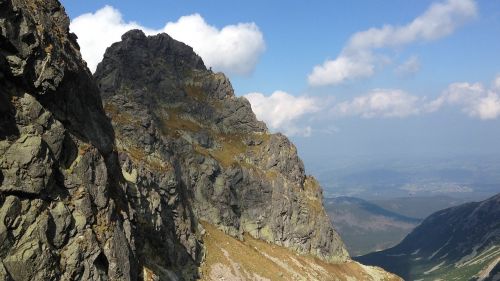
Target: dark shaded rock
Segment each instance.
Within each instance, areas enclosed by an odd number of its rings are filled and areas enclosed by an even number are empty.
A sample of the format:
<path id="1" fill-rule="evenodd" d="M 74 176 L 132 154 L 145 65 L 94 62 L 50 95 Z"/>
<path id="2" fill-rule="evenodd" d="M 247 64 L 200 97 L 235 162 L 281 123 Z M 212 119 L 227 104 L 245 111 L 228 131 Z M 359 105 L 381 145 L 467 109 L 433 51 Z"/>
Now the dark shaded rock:
<path id="1" fill-rule="evenodd" d="M 126 204 L 126 198 L 121 190 L 127 187 L 122 177 L 114 150 L 114 135 L 111 124 L 104 113 L 97 86 L 81 58 L 78 46 L 68 30 L 69 20 L 59 2 L 55 0 L 34 1 L 9 0 L 0 2 L 0 223 L 0 280 L 138 280 L 140 263 L 134 255 L 135 241 L 123 237 L 133 236 L 132 230 L 125 231 L 123 225 L 132 219 Z M 101 253 L 110 261 L 106 266 L 93 263 Z"/>

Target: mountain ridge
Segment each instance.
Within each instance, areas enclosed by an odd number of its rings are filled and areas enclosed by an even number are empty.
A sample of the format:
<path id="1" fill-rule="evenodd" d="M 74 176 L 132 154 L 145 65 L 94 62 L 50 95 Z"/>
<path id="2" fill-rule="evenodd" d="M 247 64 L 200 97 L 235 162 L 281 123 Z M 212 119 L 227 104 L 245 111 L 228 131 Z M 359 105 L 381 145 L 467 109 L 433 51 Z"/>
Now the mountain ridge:
<path id="1" fill-rule="evenodd" d="M 360 262 L 378 266 L 396 273 L 406 279 L 422 279 L 426 280 L 434 278 L 466 280 L 473 280 L 477 279 L 484 280 L 479 277 L 481 271 L 489 268 L 494 271 L 500 259 L 500 193 L 481 202 L 471 202 L 439 211 L 429 216 L 400 243 L 393 248 L 355 258 Z M 491 280 L 500 277 L 496 275 Z"/>

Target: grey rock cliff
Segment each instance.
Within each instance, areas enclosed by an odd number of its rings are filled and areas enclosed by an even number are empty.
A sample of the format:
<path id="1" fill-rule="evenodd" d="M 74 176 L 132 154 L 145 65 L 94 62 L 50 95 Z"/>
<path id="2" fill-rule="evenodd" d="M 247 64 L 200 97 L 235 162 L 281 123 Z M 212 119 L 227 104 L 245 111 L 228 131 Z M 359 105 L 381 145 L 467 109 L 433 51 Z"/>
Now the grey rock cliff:
<path id="1" fill-rule="evenodd" d="M 134 257 L 134 245 L 130 237 L 129 215 L 121 193 L 126 184 L 121 175 L 114 146 L 114 136 L 111 124 L 104 113 L 98 90 L 89 71 L 81 58 L 74 36 L 68 32 L 69 20 L 57 0 L 38 1 L 4 0 L 0 2 L 0 224 L 0 280 L 135 280 L 139 266 Z"/>
<path id="2" fill-rule="evenodd" d="M 262 122 L 257 121 L 248 101 L 241 97 L 236 97 L 228 79 L 222 73 L 213 73 L 205 68 L 202 61 L 189 46 L 174 40 L 166 34 L 146 37 L 140 30 L 132 30 L 122 36 L 122 41 L 109 47 L 94 76 L 101 90 L 107 114 L 111 119 L 117 135 L 117 145 L 124 174 L 135 175 L 129 181 L 138 191 L 155 184 L 155 190 L 175 188 L 191 206 L 197 218 L 218 226 L 229 234 L 239 237 L 245 232 L 257 238 L 290 248 L 302 254 L 310 254 L 328 261 L 341 262 L 348 258 L 344 245 L 333 228 L 323 208 L 321 189 L 315 179 L 305 175 L 303 165 L 293 144 L 282 134 L 270 134 Z"/>

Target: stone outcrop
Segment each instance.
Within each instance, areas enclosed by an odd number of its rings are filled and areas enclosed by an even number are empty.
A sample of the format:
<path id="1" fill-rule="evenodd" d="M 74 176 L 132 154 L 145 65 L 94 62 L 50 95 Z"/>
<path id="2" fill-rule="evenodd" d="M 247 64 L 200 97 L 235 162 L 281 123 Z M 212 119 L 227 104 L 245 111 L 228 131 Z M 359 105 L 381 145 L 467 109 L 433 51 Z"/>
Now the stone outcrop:
<path id="1" fill-rule="evenodd" d="M 0 280 L 135 280 L 138 270 L 135 254 L 128 206 L 121 195 L 126 183 L 121 176 L 114 146 L 114 136 L 111 124 L 104 113 L 99 92 L 90 73 L 81 58 L 75 36 L 68 32 L 69 20 L 60 4 L 54 0 L 41 1 L 1 0 L 0 5 L 0 206 Z"/>

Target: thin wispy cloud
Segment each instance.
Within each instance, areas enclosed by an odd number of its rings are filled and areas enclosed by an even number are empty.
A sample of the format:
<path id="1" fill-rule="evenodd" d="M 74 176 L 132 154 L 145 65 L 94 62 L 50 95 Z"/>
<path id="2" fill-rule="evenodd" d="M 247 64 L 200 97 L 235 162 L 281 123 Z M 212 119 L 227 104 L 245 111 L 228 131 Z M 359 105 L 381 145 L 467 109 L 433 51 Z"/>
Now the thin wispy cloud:
<path id="1" fill-rule="evenodd" d="M 110 6 L 106 6 L 93 13 L 89 13 L 81 15 L 72 20 L 70 27 L 71 31 L 77 34 L 83 58 L 86 60 L 91 71 L 95 71 L 97 65 L 102 59 L 106 48 L 115 42 L 120 41 L 121 35 L 131 29 L 142 29 L 148 36 L 163 32 L 167 33 L 175 39 L 183 42 L 193 47 L 194 51 L 200 55 L 206 64 L 218 71 L 244 76 L 252 73 L 260 57 L 265 50 L 265 43 L 263 35 L 255 23 L 239 23 L 218 28 L 207 23 L 201 15 L 195 14 L 184 16 L 173 22 L 167 22 L 163 28 L 157 30 L 146 27 L 136 22 L 125 22 L 120 11 Z"/>
<path id="2" fill-rule="evenodd" d="M 492 84 L 492 89 L 496 91 L 499 91 L 500 93 L 500 74 L 498 74 L 494 80 Z"/>
<path id="3" fill-rule="evenodd" d="M 395 71 L 398 76 L 405 77 L 413 75 L 417 73 L 420 69 L 421 65 L 419 60 L 417 56 L 411 56 L 411 57 L 401 64 L 395 69 Z"/>
<path id="4" fill-rule="evenodd" d="M 385 25 L 380 28 L 373 28 L 353 34 L 336 59 L 325 61 L 323 64 L 315 66 L 308 77 L 308 81 L 311 86 L 335 85 L 350 80 L 369 77 L 375 74 L 377 67 L 387 62 L 387 58 L 377 52 L 377 50 L 387 48 L 397 48 L 417 42 L 435 40 L 451 34 L 460 26 L 477 16 L 477 7 L 474 0 L 448 0 L 446 1 L 432 4 L 425 12 L 406 25 L 397 26 L 391 25 Z"/>

